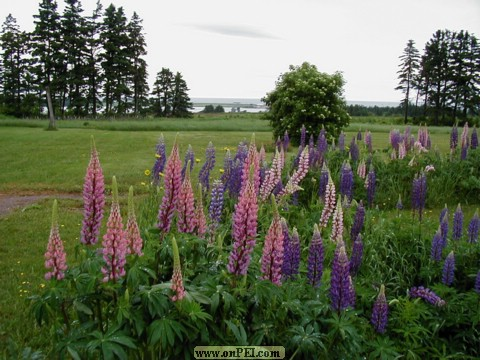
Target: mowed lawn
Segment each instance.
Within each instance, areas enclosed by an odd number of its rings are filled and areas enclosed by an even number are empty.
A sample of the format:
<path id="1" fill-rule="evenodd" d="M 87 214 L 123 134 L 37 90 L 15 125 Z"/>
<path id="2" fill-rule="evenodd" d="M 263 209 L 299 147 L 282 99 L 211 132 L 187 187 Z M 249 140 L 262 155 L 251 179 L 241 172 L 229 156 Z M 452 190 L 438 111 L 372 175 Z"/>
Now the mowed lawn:
<path id="1" fill-rule="evenodd" d="M 43 258 L 49 234 L 51 206 L 56 194 L 72 193 L 78 195 L 76 199 L 59 198 L 60 232 L 67 250 L 69 263 L 75 263 L 75 250 L 78 245 L 82 219 L 82 202 L 80 198 L 86 168 L 89 162 L 91 137 L 94 136 L 108 189 L 113 175 L 117 177 L 123 202 L 129 186 L 133 184 L 136 194 L 147 193 L 149 179 L 144 170 L 151 169 L 155 161 L 155 148 L 160 134 L 164 134 L 168 155 L 176 135 L 179 142 L 182 160 L 187 146 L 191 144 L 198 162 L 191 177 L 195 178 L 205 159 L 205 150 L 210 140 L 216 147 L 216 166 L 211 178 L 219 177 L 227 147 L 234 151 L 241 140 L 249 141 L 254 132 L 257 146 L 264 145 L 269 153 L 273 150 L 273 139 L 267 121 L 250 118 L 243 122 L 242 118 L 208 121 L 195 119 L 164 123 L 145 122 L 141 126 L 134 121 L 122 122 L 94 122 L 95 126 L 81 122 L 59 122 L 60 131 L 45 131 L 45 122 L 33 121 L 24 123 L 29 127 L 3 126 L 0 121 L 0 142 L 2 153 L 0 157 L 0 194 L 50 194 L 50 198 L 42 199 L 0 218 L 0 347 L 0 357 L 6 355 L 7 346 L 19 347 L 48 348 L 53 335 L 47 327 L 37 328 L 28 312 L 28 297 L 45 287 Z M 385 124 L 366 124 L 354 123 L 346 132 L 346 145 L 358 131 L 372 130 L 374 148 L 388 153 L 388 133 L 391 129 L 404 127 Z M 448 150 L 449 128 L 431 129 L 432 142 L 443 154 Z M 296 149 L 291 149 L 290 156 L 296 155 Z M 137 206 L 141 201 L 141 196 L 136 196 Z M 416 135 L 417 128 L 413 127 L 411 133 Z M 200 130 L 202 123 L 206 125 L 204 130 Z"/>

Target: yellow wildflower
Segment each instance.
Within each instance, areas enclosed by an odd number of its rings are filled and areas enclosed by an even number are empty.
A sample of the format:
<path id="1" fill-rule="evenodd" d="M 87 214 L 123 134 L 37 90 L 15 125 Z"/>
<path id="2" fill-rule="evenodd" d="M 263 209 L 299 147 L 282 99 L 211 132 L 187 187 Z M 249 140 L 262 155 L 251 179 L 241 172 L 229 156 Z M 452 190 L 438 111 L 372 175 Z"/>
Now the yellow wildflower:
<path id="1" fill-rule="evenodd" d="M 142 187 L 143 186 L 146 186 L 146 183 L 145 182 L 141 182 Z"/>
<path id="2" fill-rule="evenodd" d="M 199 160 L 201 159 L 197 158 L 194 160 L 198 163 L 201 161 Z"/>
<path id="3" fill-rule="evenodd" d="M 144 172 L 146 176 L 150 176 L 151 173 L 149 169 L 146 169 Z"/>
<path id="4" fill-rule="evenodd" d="M 220 173 L 224 173 L 224 169 L 222 168 L 220 168 L 219 171 Z"/>
<path id="5" fill-rule="evenodd" d="M 165 176 L 164 173 L 160 172 L 159 171 L 159 176 L 164 177 Z"/>
<path id="6" fill-rule="evenodd" d="M 156 153 L 155 156 L 155 158 L 161 158 L 161 155 Z"/>

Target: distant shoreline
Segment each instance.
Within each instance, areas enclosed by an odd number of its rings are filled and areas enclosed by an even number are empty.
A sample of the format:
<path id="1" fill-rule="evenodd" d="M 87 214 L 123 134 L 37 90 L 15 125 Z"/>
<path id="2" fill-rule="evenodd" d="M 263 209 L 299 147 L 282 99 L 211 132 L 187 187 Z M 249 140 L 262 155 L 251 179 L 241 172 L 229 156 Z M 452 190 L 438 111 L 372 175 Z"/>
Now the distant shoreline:
<path id="1" fill-rule="evenodd" d="M 267 109 L 263 102 L 259 99 L 251 98 L 191 98 L 192 103 L 194 107 L 203 107 L 207 105 L 221 105 L 225 107 L 235 107 L 255 109 Z M 400 102 L 382 101 L 363 101 L 347 100 L 347 105 L 357 105 L 369 107 L 396 107 L 400 106 Z"/>

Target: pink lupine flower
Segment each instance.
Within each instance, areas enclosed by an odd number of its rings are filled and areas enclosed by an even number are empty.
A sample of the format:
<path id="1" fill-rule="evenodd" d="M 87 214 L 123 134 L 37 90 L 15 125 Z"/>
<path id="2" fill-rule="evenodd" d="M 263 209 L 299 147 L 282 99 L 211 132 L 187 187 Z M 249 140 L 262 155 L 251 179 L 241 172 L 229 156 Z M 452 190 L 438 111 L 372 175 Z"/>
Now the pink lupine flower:
<path id="1" fill-rule="evenodd" d="M 198 183 L 198 188 L 195 207 L 195 215 L 196 233 L 198 237 L 203 239 L 204 238 L 207 231 L 207 222 L 204 210 L 202 197 L 203 197 L 202 185 Z"/>
<path id="2" fill-rule="evenodd" d="M 91 155 L 89 164 L 87 168 L 83 190 L 84 212 L 82 224 L 81 237 L 81 243 L 88 245 L 93 245 L 97 243 L 104 212 L 105 199 L 104 188 L 104 178 L 94 140 L 92 135 L 91 151 Z"/>
<path id="3" fill-rule="evenodd" d="M 288 194 L 292 194 L 297 191 L 301 189 L 298 184 L 303 180 L 307 173 L 309 168 L 309 150 L 307 146 L 301 153 L 297 170 L 291 176 L 284 188 L 278 195 L 280 197 Z"/>
<path id="4" fill-rule="evenodd" d="M 164 192 L 161 204 L 159 210 L 158 219 L 159 221 L 157 226 L 162 232 L 162 238 L 169 232 L 179 196 L 181 184 L 181 171 L 182 165 L 179 154 L 177 140 L 176 138 L 165 168 L 164 183 Z"/>
<path id="5" fill-rule="evenodd" d="M 260 148 L 258 156 L 259 156 L 259 163 L 260 165 L 264 163 L 266 160 L 266 153 L 264 145 L 262 144 L 261 148 Z"/>
<path id="6" fill-rule="evenodd" d="M 365 179 L 366 175 L 366 164 L 364 159 L 362 159 L 359 163 L 357 169 L 357 174 L 360 178 Z"/>
<path id="7" fill-rule="evenodd" d="M 253 167 L 253 182 L 256 195 L 259 191 L 261 178 L 260 177 L 260 168 L 259 155 L 255 143 L 255 134 L 252 134 L 251 140 L 249 145 L 248 150 L 247 156 L 243 165 L 242 180 L 242 190 L 246 185 L 252 165 Z"/>
<path id="8" fill-rule="evenodd" d="M 340 196 L 339 198 L 336 205 L 336 207 L 333 216 L 333 223 L 332 230 L 330 238 L 332 241 L 337 242 L 343 241 L 343 213 Z"/>
<path id="9" fill-rule="evenodd" d="M 326 227 L 329 219 L 333 212 L 335 208 L 336 195 L 335 186 L 331 177 L 330 172 L 328 175 L 328 181 L 326 189 L 325 198 L 325 205 L 322 211 L 320 219 L 320 227 Z"/>
<path id="10" fill-rule="evenodd" d="M 171 281 L 171 289 L 176 293 L 170 298 L 174 302 L 182 300 L 186 295 L 183 282 L 180 259 L 178 247 L 175 237 L 172 237 L 172 241 L 173 263 L 173 273 Z"/>
<path id="11" fill-rule="evenodd" d="M 402 159 L 405 158 L 406 154 L 406 151 L 405 142 L 401 142 L 399 145 L 398 155 L 398 159 Z"/>
<path id="12" fill-rule="evenodd" d="M 427 172 L 434 171 L 435 171 L 435 167 L 432 165 L 427 165 L 424 170 L 424 172 L 429 173 Z"/>
<path id="13" fill-rule="evenodd" d="M 265 179 L 260 188 L 260 197 L 263 202 L 268 198 L 275 187 L 281 179 L 283 167 L 281 155 L 277 147 L 272 163 L 271 168 L 266 172 Z"/>
<path id="14" fill-rule="evenodd" d="M 124 231 L 118 198 L 118 189 L 115 176 L 113 176 L 112 183 L 112 202 L 110 215 L 107 224 L 107 231 L 103 238 L 102 247 L 103 245 L 103 258 L 106 266 L 102 267 L 102 272 L 104 276 L 103 281 L 107 282 L 112 279 L 114 282 L 125 275 L 125 271 L 124 267 L 126 262 L 127 244 L 126 235 Z"/>
<path id="15" fill-rule="evenodd" d="M 282 271 L 284 247 L 284 238 L 282 224 L 275 201 L 274 195 L 271 196 L 273 207 L 273 218 L 267 234 L 265 240 L 262 256 L 261 264 L 262 280 L 268 280 L 277 285 L 281 285 Z"/>
<path id="16" fill-rule="evenodd" d="M 188 161 L 186 169 L 185 176 L 179 191 L 177 203 L 177 228 L 180 233 L 193 233 L 196 226 L 194 196 L 190 176 L 190 161 Z"/>
<path id="17" fill-rule="evenodd" d="M 136 218 L 134 209 L 133 196 L 133 186 L 130 186 L 129 190 L 128 203 L 128 217 L 126 227 L 127 251 L 127 253 L 131 254 L 135 254 L 139 256 L 143 256 L 142 249 L 143 245 L 143 241 L 141 237 L 140 232 Z"/>
<path id="18" fill-rule="evenodd" d="M 254 185 L 253 174 L 254 168 L 252 164 L 251 173 L 235 207 L 233 218 L 233 229 L 232 236 L 234 241 L 232 251 L 229 257 L 229 261 L 227 268 L 230 273 L 237 275 L 246 275 L 251 259 L 251 254 L 255 245 L 257 232 L 258 204 Z"/>
<path id="19" fill-rule="evenodd" d="M 60 237 L 58 222 L 58 211 L 57 200 L 54 200 L 52 211 L 52 221 L 50 233 L 46 252 L 44 256 L 45 258 L 45 267 L 48 271 L 45 275 L 45 279 L 48 280 L 54 278 L 58 280 L 62 280 L 66 274 L 64 273 L 67 269 L 66 260 L 66 254 L 64 248 L 63 243 Z"/>

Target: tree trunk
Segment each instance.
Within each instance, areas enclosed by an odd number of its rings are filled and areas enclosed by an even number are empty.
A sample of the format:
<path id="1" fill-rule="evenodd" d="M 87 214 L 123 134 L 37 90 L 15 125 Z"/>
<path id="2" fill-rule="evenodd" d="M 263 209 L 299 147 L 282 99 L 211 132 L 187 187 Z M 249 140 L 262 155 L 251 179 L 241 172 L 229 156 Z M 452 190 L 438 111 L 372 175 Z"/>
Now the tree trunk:
<path id="1" fill-rule="evenodd" d="M 45 90 L 46 90 L 47 103 L 48 107 L 49 119 L 49 123 L 48 130 L 57 130 L 54 112 L 53 111 L 53 106 L 51 97 L 50 88 L 48 85 Z"/>

